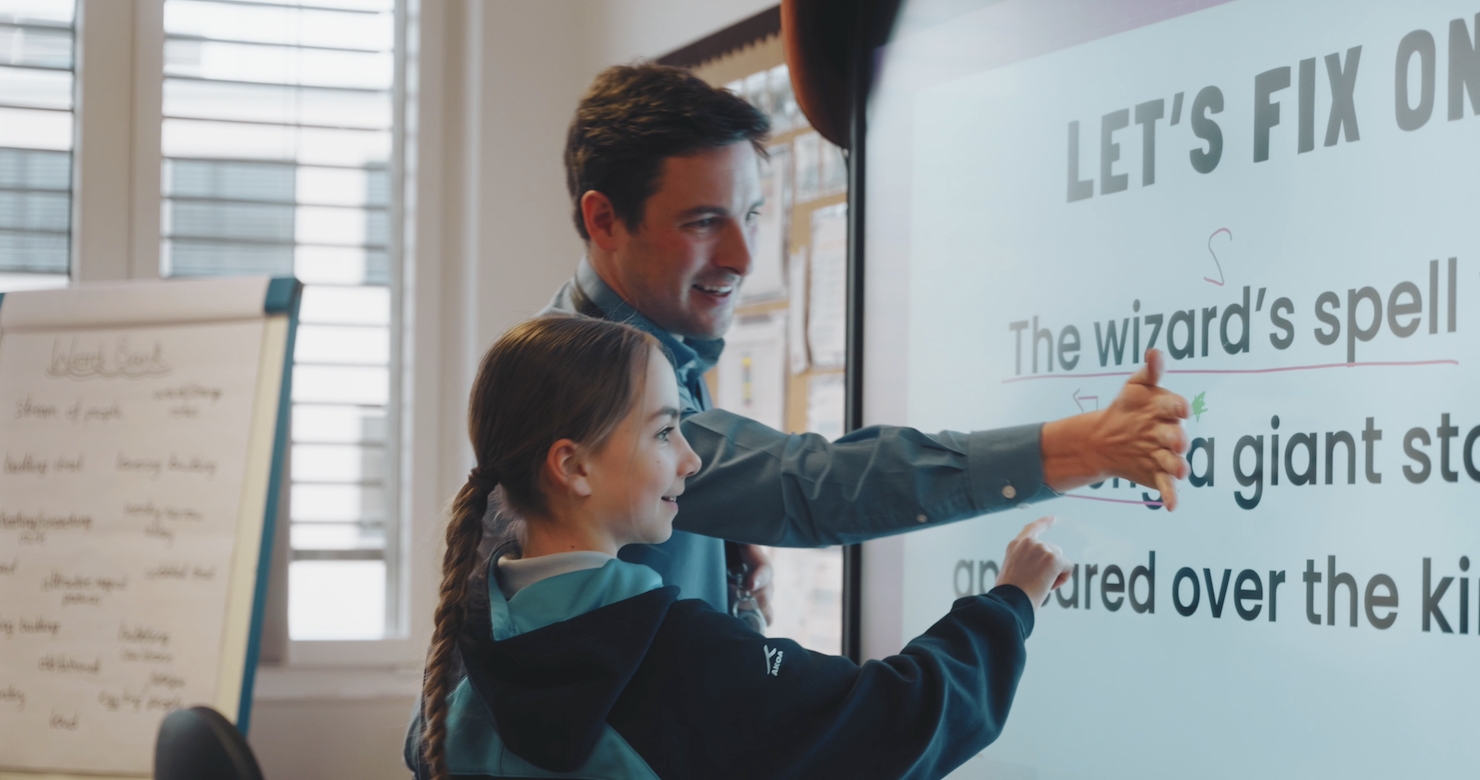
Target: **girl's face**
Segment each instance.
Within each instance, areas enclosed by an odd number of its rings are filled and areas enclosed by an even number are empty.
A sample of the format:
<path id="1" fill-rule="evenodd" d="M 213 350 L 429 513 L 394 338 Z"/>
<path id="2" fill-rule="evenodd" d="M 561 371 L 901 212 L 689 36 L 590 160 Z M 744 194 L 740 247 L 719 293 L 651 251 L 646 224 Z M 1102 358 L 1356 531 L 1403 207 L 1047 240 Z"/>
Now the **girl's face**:
<path id="1" fill-rule="evenodd" d="M 661 543 L 671 537 L 673 520 L 678 510 L 678 496 L 683 492 L 685 478 L 696 473 L 702 463 L 681 434 L 679 398 L 674 374 L 665 356 L 655 348 L 650 352 L 645 379 L 633 408 L 587 462 L 587 477 L 591 492 L 588 505 L 597 523 L 605 528 L 617 547 L 631 543 Z"/>

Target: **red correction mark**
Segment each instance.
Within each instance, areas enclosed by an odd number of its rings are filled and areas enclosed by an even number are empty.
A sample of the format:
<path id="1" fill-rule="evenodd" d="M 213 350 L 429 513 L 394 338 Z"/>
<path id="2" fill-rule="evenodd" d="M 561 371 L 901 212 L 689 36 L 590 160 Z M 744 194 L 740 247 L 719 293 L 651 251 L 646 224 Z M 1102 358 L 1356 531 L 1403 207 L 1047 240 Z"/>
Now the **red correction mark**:
<path id="1" fill-rule="evenodd" d="M 1219 273 L 1219 279 L 1216 280 L 1209 277 L 1205 277 L 1205 281 L 1221 287 L 1225 284 L 1224 274 L 1215 252 L 1212 247 L 1212 241 L 1218 234 L 1227 234 L 1230 240 L 1234 239 L 1231 232 L 1228 228 L 1220 228 L 1211 235 L 1208 240 L 1208 250 L 1214 261 Z"/>
<path id="2" fill-rule="evenodd" d="M 1138 505 L 1154 508 L 1160 508 L 1164 506 L 1164 501 L 1133 500 L 1109 498 L 1071 493 L 1063 493 L 1063 497 L 1112 503 Z"/>

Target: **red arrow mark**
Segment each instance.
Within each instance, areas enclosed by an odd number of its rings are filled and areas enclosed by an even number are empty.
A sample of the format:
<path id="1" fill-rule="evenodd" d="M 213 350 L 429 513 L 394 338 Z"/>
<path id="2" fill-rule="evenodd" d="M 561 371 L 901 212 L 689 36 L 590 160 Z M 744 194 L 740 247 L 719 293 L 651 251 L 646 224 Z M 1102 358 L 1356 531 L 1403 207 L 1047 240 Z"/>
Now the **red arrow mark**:
<path id="1" fill-rule="evenodd" d="M 1227 228 L 1220 228 L 1211 235 L 1208 240 L 1208 250 L 1212 256 L 1218 269 L 1220 276 L 1217 281 L 1209 277 L 1205 277 L 1205 281 L 1220 286 L 1224 286 L 1225 282 L 1224 274 L 1221 268 L 1221 264 L 1212 248 L 1212 240 L 1221 233 L 1228 235 L 1231 241 L 1233 238 L 1231 231 Z"/>
<path id="2" fill-rule="evenodd" d="M 1080 396 L 1077 388 L 1073 395 L 1073 399 L 1081 412 L 1085 411 L 1082 401 L 1092 400 L 1095 401 L 1095 409 L 1098 410 L 1098 396 L 1094 395 Z"/>

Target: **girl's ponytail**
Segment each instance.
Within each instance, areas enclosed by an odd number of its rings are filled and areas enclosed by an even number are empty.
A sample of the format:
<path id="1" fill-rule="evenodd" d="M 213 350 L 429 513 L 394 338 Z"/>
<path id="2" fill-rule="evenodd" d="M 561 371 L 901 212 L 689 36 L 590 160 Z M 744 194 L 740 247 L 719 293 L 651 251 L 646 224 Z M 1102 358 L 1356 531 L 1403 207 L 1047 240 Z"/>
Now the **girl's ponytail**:
<path id="1" fill-rule="evenodd" d="M 480 474 L 476 468 L 454 500 L 448 527 L 439 602 L 434 614 L 435 626 L 424 677 L 422 700 L 424 758 L 431 771 L 430 780 L 445 780 L 448 776 L 445 753 L 446 725 L 455 649 L 464 625 L 470 577 L 479 559 L 478 553 L 483 533 L 483 519 L 488 507 L 488 497 L 497 482 Z"/>

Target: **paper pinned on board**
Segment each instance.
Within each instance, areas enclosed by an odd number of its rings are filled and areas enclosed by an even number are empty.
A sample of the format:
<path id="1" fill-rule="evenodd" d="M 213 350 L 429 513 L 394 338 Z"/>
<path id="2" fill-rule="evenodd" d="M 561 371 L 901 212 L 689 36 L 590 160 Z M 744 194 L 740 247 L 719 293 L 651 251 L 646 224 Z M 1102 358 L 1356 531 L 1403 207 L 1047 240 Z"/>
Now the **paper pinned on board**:
<path id="1" fill-rule="evenodd" d="M 794 191 L 797 202 L 803 203 L 817 199 L 820 194 L 820 155 L 822 139 L 815 131 L 798 135 L 794 140 Z"/>
<path id="2" fill-rule="evenodd" d="M 785 424 L 786 340 L 786 318 L 779 312 L 739 317 L 727 334 L 725 347 L 717 365 L 717 404 L 720 408 L 748 417 L 778 430 L 783 429 Z"/>
<path id="3" fill-rule="evenodd" d="M 843 372 L 810 375 L 808 384 L 807 425 L 808 431 L 822 435 L 830 441 L 841 437 L 845 431 L 845 380 Z"/>
<path id="4" fill-rule="evenodd" d="M 769 87 L 771 91 L 772 125 L 772 132 L 778 134 L 807 125 L 802 114 L 791 84 L 788 66 L 783 64 L 774 67 L 769 72 Z"/>
<path id="5" fill-rule="evenodd" d="M 761 187 L 763 200 L 756 226 L 750 269 L 741 288 L 741 304 L 779 299 L 787 294 L 784 262 L 790 210 L 790 147 L 783 144 L 769 148 L 770 159 L 762 165 Z"/>
<path id="6" fill-rule="evenodd" d="M 810 272 L 808 296 L 807 333 L 811 362 L 816 368 L 842 368 L 846 361 L 847 204 L 839 204 L 813 211 L 810 250 Z"/>
<path id="7" fill-rule="evenodd" d="M 848 181 L 847 161 L 843 149 L 823 139 L 820 145 L 819 197 L 824 197 L 846 192 Z"/>
<path id="8" fill-rule="evenodd" d="M 808 289 L 807 274 L 807 253 L 799 250 L 790 253 L 788 259 L 789 297 L 787 315 L 787 347 L 790 372 L 796 374 L 806 371 L 810 364 L 810 359 L 807 346 L 806 323 Z"/>

